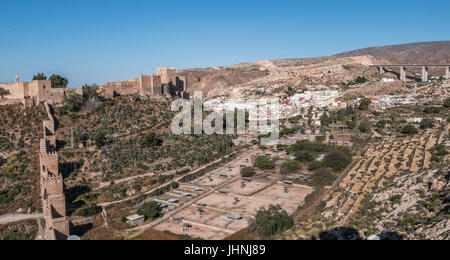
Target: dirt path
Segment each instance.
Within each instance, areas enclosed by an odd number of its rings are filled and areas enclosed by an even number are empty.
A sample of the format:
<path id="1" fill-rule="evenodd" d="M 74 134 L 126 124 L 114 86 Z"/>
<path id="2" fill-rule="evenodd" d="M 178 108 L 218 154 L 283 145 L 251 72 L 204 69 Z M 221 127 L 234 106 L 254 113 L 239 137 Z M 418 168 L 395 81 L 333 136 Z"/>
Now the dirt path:
<path id="1" fill-rule="evenodd" d="M 11 214 L 0 216 L 0 224 L 6 224 L 20 221 L 24 220 L 33 219 L 38 219 L 44 216 L 42 215 L 44 214 L 38 213 L 34 214 Z"/>

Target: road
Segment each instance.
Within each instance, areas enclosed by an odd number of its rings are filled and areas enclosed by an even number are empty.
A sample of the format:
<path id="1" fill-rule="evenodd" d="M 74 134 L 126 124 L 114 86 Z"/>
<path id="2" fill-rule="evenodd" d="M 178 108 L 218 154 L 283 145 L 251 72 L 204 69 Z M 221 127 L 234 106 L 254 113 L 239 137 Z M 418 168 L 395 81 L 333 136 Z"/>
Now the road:
<path id="1" fill-rule="evenodd" d="M 0 224 L 6 224 L 20 221 L 24 220 L 33 219 L 38 219 L 44 216 L 42 215 L 44 214 L 38 213 L 34 214 L 11 214 L 0 216 Z"/>

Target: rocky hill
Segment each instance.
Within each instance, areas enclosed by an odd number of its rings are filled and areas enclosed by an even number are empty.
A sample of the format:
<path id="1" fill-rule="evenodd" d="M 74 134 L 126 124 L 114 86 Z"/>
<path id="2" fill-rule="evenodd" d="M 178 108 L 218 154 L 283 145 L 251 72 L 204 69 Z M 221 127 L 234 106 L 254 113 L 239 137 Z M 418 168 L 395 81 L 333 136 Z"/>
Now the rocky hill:
<path id="1" fill-rule="evenodd" d="M 351 57 L 368 55 L 380 59 L 385 59 L 395 63 L 421 64 L 421 63 L 450 64 L 450 41 L 440 41 L 438 42 L 422 42 L 406 44 L 386 46 L 382 47 L 373 47 L 342 53 L 335 56 L 338 57 Z"/>
<path id="2" fill-rule="evenodd" d="M 235 96 L 239 97 L 253 95 L 278 95 L 282 96 L 289 87 L 298 90 L 304 89 L 309 85 L 343 85 L 359 76 L 369 76 L 377 74 L 375 69 L 369 69 L 367 65 L 378 63 L 435 63 L 439 64 L 450 63 L 450 41 L 415 43 L 380 47 L 373 47 L 339 54 L 327 57 L 272 60 L 238 64 L 233 66 L 192 69 L 181 71 L 180 74 L 187 75 L 190 79 L 190 91 L 201 90 L 206 97 L 224 96 Z"/>

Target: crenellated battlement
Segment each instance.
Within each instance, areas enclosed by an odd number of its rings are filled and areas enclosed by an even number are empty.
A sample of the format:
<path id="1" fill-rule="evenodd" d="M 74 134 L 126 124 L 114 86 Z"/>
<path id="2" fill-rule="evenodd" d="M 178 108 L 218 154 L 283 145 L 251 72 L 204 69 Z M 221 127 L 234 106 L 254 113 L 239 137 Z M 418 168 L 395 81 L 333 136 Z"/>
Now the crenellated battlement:
<path id="1" fill-rule="evenodd" d="M 67 219 L 64 189 L 63 176 L 59 171 L 58 158 L 58 154 L 56 150 L 56 139 L 54 135 L 54 128 L 55 122 L 49 104 L 45 102 L 46 113 L 50 120 L 43 121 L 44 134 L 45 138 L 40 140 L 40 148 L 39 152 L 41 179 L 41 191 L 43 207 L 44 218 L 46 222 L 45 229 L 45 238 L 48 240 L 65 239 L 70 235 L 69 224 Z M 58 233 L 58 237 L 54 235 Z"/>

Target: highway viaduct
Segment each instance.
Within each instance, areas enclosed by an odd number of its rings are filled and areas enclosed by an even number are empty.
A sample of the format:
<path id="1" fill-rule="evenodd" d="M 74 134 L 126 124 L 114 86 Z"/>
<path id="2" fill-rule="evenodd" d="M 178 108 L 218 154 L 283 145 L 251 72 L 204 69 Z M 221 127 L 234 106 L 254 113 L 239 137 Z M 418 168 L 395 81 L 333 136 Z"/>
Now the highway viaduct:
<path id="1" fill-rule="evenodd" d="M 446 73 L 445 71 L 445 75 L 446 79 L 450 79 L 450 64 L 380 64 L 376 65 L 370 65 L 370 67 L 374 67 L 378 69 L 381 75 L 385 73 L 385 68 L 388 67 L 392 68 L 393 67 L 399 67 L 400 69 L 400 80 L 405 81 L 406 81 L 406 68 L 409 67 L 422 67 L 422 82 L 428 82 L 428 71 L 429 67 L 445 67 Z"/>

